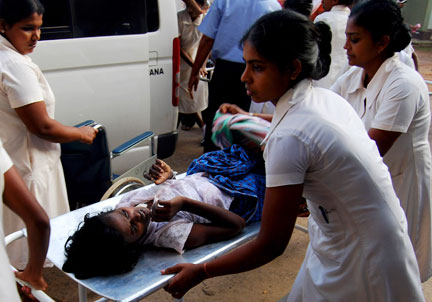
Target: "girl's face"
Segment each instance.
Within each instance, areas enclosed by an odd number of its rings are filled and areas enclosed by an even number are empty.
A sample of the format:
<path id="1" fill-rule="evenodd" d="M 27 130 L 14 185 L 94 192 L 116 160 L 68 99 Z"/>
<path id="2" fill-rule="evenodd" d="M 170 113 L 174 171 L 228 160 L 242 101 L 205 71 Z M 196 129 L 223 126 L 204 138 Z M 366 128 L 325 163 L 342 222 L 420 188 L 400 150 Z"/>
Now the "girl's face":
<path id="1" fill-rule="evenodd" d="M 366 69 L 370 66 L 380 66 L 385 59 L 383 55 L 385 49 L 381 42 L 377 42 L 373 41 L 371 34 L 366 29 L 355 24 L 355 19 L 349 17 L 346 29 L 346 42 L 344 46 L 347 52 L 348 62 L 349 60 L 349 65 L 361 67 Z"/>
<path id="2" fill-rule="evenodd" d="M 261 57 L 257 52 L 255 48 L 246 41 L 244 44 L 243 54 L 246 65 L 245 70 L 241 77 L 241 81 L 244 82 L 247 90 L 247 94 L 256 102 L 277 101 L 291 86 L 291 80 L 288 72 L 282 74 L 277 65 Z"/>
<path id="3" fill-rule="evenodd" d="M 112 212 L 106 215 L 106 220 L 110 226 L 117 230 L 123 237 L 127 242 L 132 243 L 137 241 L 146 234 L 148 226 L 150 222 L 151 218 L 151 214 L 149 208 L 139 207 L 121 207 L 123 208 L 118 208 Z"/>
<path id="4" fill-rule="evenodd" d="M 20 21 L 11 26 L 3 22 L 4 35 L 9 41 L 17 50 L 17 51 L 23 55 L 25 55 L 33 52 L 33 51 L 36 46 L 37 42 L 40 38 L 40 29 L 42 25 L 42 17 L 44 16 L 34 13 L 31 16 Z"/>

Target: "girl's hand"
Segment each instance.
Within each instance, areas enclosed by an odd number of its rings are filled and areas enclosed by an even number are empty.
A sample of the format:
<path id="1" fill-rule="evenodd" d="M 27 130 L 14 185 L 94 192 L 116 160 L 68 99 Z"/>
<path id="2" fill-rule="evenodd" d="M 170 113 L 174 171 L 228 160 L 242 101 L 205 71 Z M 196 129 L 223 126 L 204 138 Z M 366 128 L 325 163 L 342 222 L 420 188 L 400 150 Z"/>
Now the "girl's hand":
<path id="1" fill-rule="evenodd" d="M 152 165 L 151 170 L 150 168 L 149 173 L 144 175 L 146 178 L 155 182 L 155 184 L 160 184 L 173 177 L 173 173 L 172 170 L 169 165 L 164 162 L 164 161 L 157 159 L 156 158 L 156 163 Z"/>
<path id="2" fill-rule="evenodd" d="M 176 196 L 176 197 L 170 200 L 165 200 L 167 201 L 160 200 L 156 202 L 153 203 L 152 210 L 152 219 L 159 222 L 162 221 L 169 221 L 175 214 L 181 210 L 183 206 L 185 201 L 185 197 L 181 196 Z"/>
<path id="3" fill-rule="evenodd" d="M 15 276 L 19 279 L 24 281 L 28 283 L 36 289 L 39 290 L 46 290 L 48 286 L 47 282 L 44 279 L 42 275 L 34 276 L 28 271 L 30 270 L 26 268 L 24 271 L 20 272 L 15 272 Z"/>
<path id="4" fill-rule="evenodd" d="M 80 142 L 88 144 L 92 144 L 92 143 L 98 132 L 98 130 L 92 127 L 88 126 L 84 126 L 79 128 L 78 129 L 80 130 L 81 134 Z"/>
<path id="5" fill-rule="evenodd" d="M 239 114 L 247 114 L 249 113 L 245 111 L 236 105 L 234 104 L 224 103 L 219 107 L 219 111 L 222 113 Z"/>
<path id="6" fill-rule="evenodd" d="M 173 298 L 179 299 L 185 295 L 187 291 L 203 281 L 207 277 L 205 273 L 203 268 L 203 264 L 196 264 L 185 263 L 179 264 L 161 271 L 161 275 L 173 274 L 177 274 L 169 282 L 167 286 L 164 287 L 165 290 L 171 294 Z"/>

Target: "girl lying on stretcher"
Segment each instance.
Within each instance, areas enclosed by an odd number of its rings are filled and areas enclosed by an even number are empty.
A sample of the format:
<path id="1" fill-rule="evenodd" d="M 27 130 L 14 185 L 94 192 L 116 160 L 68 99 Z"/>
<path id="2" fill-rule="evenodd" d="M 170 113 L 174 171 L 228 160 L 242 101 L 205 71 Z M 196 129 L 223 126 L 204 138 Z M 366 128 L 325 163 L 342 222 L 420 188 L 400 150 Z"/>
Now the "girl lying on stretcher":
<path id="1" fill-rule="evenodd" d="M 83 279 L 95 276 L 104 276 L 128 272 L 133 268 L 147 245 L 159 247 L 171 248 L 182 254 L 183 250 L 213 242 L 227 239 L 241 232 L 246 222 L 260 221 L 265 187 L 265 179 L 262 155 L 251 151 L 257 147 L 266 134 L 269 124 L 258 118 L 241 115 L 229 115 L 228 119 L 219 122 L 226 123 L 215 136 L 216 141 L 223 137 L 224 143 L 219 143 L 220 147 L 232 143 L 233 136 L 238 141 L 247 142 L 247 148 L 236 144 L 223 150 L 206 153 L 191 163 L 186 176 L 180 179 L 172 179 L 173 172 L 166 163 L 158 160 L 149 173 L 157 185 L 135 190 L 125 195 L 115 209 L 94 215 L 87 214 L 75 233 L 69 237 L 65 245 L 66 261 L 63 266 L 63 270 L 75 274 L 76 278 Z M 238 129 L 240 123 L 247 124 L 248 140 Z"/>

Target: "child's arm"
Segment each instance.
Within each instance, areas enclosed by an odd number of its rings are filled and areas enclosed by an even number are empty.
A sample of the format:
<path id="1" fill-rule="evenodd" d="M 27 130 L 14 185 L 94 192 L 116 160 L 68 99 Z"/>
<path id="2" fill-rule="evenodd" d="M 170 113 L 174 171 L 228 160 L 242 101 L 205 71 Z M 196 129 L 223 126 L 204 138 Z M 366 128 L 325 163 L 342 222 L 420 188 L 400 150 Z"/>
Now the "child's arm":
<path id="1" fill-rule="evenodd" d="M 150 169 L 148 174 L 144 175 L 146 178 L 155 182 L 155 184 L 160 184 L 164 182 L 168 179 L 174 178 L 174 174 L 170 166 L 163 161 L 159 159 L 156 159 L 156 163 L 152 165 L 151 169 Z"/>
<path id="2" fill-rule="evenodd" d="M 192 248 L 206 244 L 211 242 L 215 242 L 229 238 L 239 233 L 245 227 L 245 222 L 243 218 L 236 214 L 220 207 L 211 205 L 182 196 L 178 196 L 170 200 L 164 201 L 160 200 L 153 205 L 152 212 L 153 219 L 157 221 L 168 221 L 179 211 L 186 211 L 198 215 L 211 221 L 211 224 L 194 224 L 187 240 L 185 243 L 185 248 Z"/>
<path id="3" fill-rule="evenodd" d="M 30 283 L 36 289 L 46 290 L 47 284 L 42 275 L 43 266 L 48 248 L 50 233 L 50 226 L 48 216 L 38 202 L 30 192 L 14 166 L 12 166 L 4 175 L 5 186 L 3 195 L 5 204 L 23 220 L 26 226 L 28 239 L 29 251 L 29 260 L 23 272 L 17 272 L 16 276 L 20 279 Z"/>

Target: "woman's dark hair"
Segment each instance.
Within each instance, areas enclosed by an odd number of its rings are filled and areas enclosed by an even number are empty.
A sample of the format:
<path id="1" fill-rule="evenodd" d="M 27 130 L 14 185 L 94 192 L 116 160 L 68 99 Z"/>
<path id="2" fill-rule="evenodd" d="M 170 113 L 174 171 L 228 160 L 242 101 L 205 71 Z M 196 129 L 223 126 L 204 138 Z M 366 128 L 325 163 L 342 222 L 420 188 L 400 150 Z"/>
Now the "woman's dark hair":
<path id="1" fill-rule="evenodd" d="M 74 273 L 77 279 L 85 279 L 96 276 L 107 276 L 116 274 L 125 273 L 133 269 L 143 251 L 143 247 L 137 243 L 129 243 L 125 241 L 119 232 L 109 226 L 106 222 L 106 215 L 113 211 L 106 211 L 93 216 L 86 214 L 83 221 L 78 227 L 74 234 L 68 238 L 65 244 L 65 252 L 66 260 L 62 268 L 65 272 Z"/>
<path id="2" fill-rule="evenodd" d="M 12 26 L 16 23 L 31 16 L 34 12 L 41 16 L 44 12 L 44 7 L 39 0 L 0 0 L 0 19 L 3 19 L 8 25 Z"/>
<path id="3" fill-rule="evenodd" d="M 409 27 L 404 22 L 399 6 L 392 0 L 369 0 L 358 2 L 352 9 L 349 18 L 353 20 L 355 24 L 367 30 L 371 35 L 374 42 L 378 42 L 385 35 L 389 36 L 389 44 L 387 48 L 388 56 L 392 56 L 396 52 L 403 50 L 408 45 L 411 40 L 411 37 Z"/>
<path id="4" fill-rule="evenodd" d="M 309 17 L 312 11 L 313 6 L 312 4 L 312 0 L 285 0 L 284 4 L 284 8 L 286 9 L 290 9 L 306 16 L 307 17 Z"/>
<path id="5" fill-rule="evenodd" d="M 284 72 L 288 70 L 292 67 L 292 62 L 297 59 L 301 62 L 301 71 L 294 84 L 306 78 L 310 78 L 316 80 L 320 79 L 328 73 L 331 61 L 330 55 L 331 49 L 331 31 L 328 25 L 322 22 L 312 23 L 308 18 L 301 14 L 288 9 L 276 11 L 265 15 L 256 21 L 243 37 L 240 42 L 241 44 L 248 43 L 256 49 L 260 56 L 277 65 L 280 71 Z"/>

